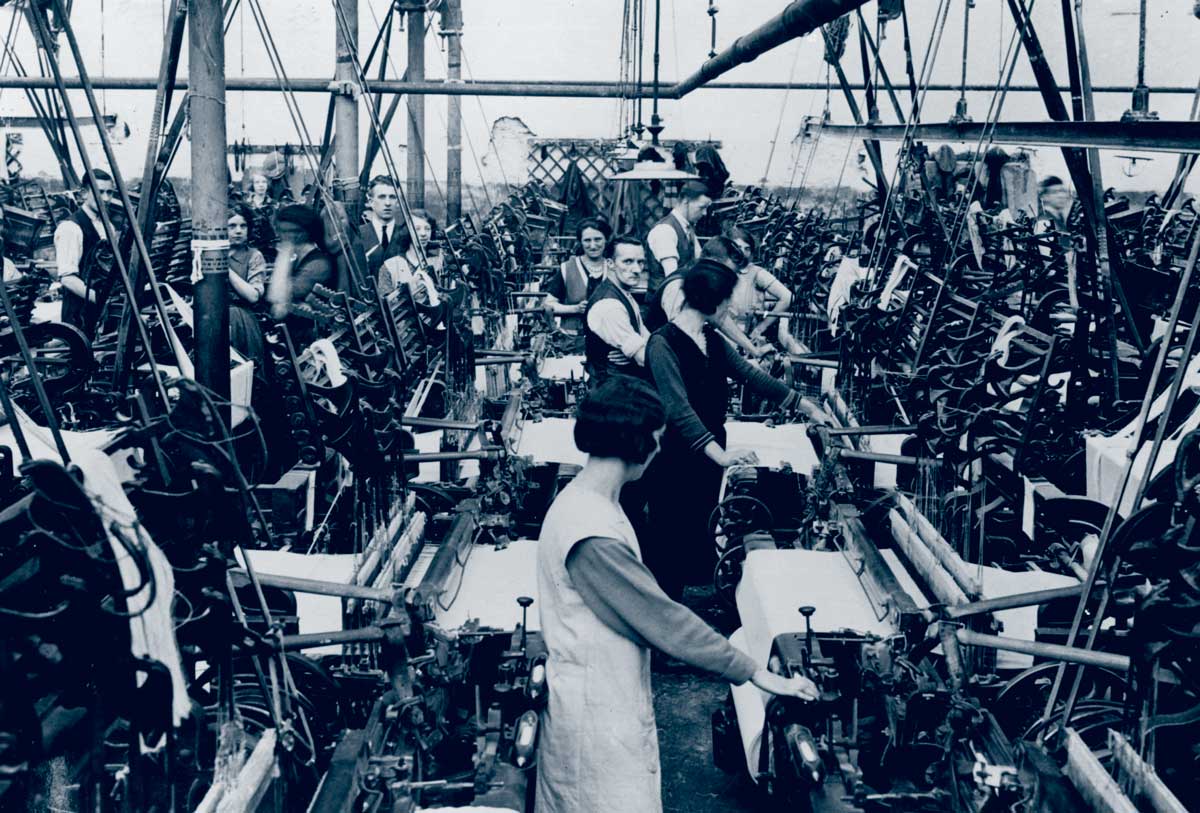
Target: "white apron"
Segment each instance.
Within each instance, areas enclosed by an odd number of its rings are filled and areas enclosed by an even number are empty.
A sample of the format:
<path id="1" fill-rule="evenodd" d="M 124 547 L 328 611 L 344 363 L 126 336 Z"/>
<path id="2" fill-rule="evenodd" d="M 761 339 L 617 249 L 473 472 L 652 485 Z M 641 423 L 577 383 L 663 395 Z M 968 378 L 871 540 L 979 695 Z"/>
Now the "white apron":
<path id="1" fill-rule="evenodd" d="M 641 558 L 635 534 L 621 509 L 599 495 L 570 484 L 562 491 L 546 515 L 539 540 L 538 565 L 541 629 L 550 654 L 547 666 L 549 702 L 543 714 L 538 757 L 536 813 L 658 813 L 662 810 L 658 744 L 652 698 L 649 651 L 610 629 L 586 605 L 572 584 L 564 562 L 575 543 L 591 536 L 622 540 Z"/>

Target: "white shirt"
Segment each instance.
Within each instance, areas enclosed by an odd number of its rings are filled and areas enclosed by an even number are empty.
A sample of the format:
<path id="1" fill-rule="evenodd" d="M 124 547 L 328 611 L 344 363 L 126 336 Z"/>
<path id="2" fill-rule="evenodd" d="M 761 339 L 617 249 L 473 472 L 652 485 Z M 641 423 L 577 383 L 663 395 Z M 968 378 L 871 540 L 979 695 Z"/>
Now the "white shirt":
<path id="1" fill-rule="evenodd" d="M 647 245 L 657 261 L 661 264 L 666 259 L 679 259 L 679 249 L 676 232 L 668 223 L 660 223 L 651 229 L 647 236 Z M 670 214 L 683 228 L 686 233 L 692 236 L 694 257 L 699 257 L 701 253 L 701 246 L 691 225 L 687 222 L 673 209 Z"/>
<path id="2" fill-rule="evenodd" d="M 69 276 L 78 275 L 82 258 L 84 237 L 82 229 L 72 220 L 67 219 L 59 223 L 54 234 L 54 242 L 58 275 L 60 279 Z M 86 214 L 102 240 L 107 239 L 102 224 L 88 209 L 84 208 Z"/>
<path id="3" fill-rule="evenodd" d="M 664 283 L 660 296 L 660 303 L 668 321 L 672 321 L 682 310 L 685 304 L 682 281 L 669 284 Z"/>
<path id="4" fill-rule="evenodd" d="M 383 242 L 383 230 L 386 225 L 388 231 L 388 238 L 389 246 L 396 237 L 396 224 L 395 220 L 385 222 L 380 220 L 372 213 L 369 213 L 367 221 L 372 227 L 378 242 L 381 246 Z"/>
<path id="5" fill-rule="evenodd" d="M 627 358 L 644 365 L 645 349 L 650 335 L 639 317 L 636 325 L 630 323 L 629 315 L 625 307 L 615 299 L 605 297 L 588 308 L 586 317 L 588 328 L 610 347 L 616 348 Z M 636 315 L 638 306 L 629 299 Z M 629 300 L 628 294 L 622 290 L 622 295 Z"/>

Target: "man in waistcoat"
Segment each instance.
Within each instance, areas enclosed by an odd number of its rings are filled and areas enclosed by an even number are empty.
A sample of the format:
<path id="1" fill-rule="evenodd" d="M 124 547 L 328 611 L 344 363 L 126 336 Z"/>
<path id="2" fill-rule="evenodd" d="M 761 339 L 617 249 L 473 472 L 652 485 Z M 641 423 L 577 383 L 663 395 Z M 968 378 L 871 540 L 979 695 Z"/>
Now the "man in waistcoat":
<path id="1" fill-rule="evenodd" d="M 650 334 L 643 322 L 639 306 L 632 297 L 632 292 L 643 280 L 645 260 L 643 246 L 634 236 L 626 235 L 615 238 L 613 246 L 613 267 L 589 299 L 585 322 L 585 355 L 593 386 L 614 374 L 621 374 L 644 377 L 645 348 Z"/>
<path id="2" fill-rule="evenodd" d="M 100 212 L 114 196 L 115 188 L 112 177 L 102 169 L 94 169 L 82 190 L 82 204 L 71 216 L 58 224 L 54 236 L 58 279 L 62 289 L 62 308 L 61 321 L 77 328 L 91 338 L 105 301 L 112 288 L 112 280 L 106 277 L 101 265 L 93 262 L 97 248 L 108 242 Z"/>
<path id="3" fill-rule="evenodd" d="M 689 181 L 682 187 L 680 200 L 665 217 L 648 232 L 645 244 L 647 266 L 649 273 L 647 284 L 647 301 L 651 298 L 667 277 L 691 264 L 700 254 L 701 247 L 694 230 L 694 224 L 699 221 L 712 200 L 704 184 L 698 181 Z"/>

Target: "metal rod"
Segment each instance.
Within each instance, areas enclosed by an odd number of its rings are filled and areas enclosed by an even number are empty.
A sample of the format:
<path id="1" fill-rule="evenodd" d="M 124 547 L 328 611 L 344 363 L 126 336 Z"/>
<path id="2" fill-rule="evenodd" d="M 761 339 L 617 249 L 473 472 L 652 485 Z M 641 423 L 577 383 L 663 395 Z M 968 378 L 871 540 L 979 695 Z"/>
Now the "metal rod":
<path id="1" fill-rule="evenodd" d="M 855 460 L 902 465 L 918 465 L 923 463 L 938 464 L 942 462 L 935 458 L 925 458 L 913 456 L 875 452 L 853 450 L 848 448 L 834 448 L 833 453 L 839 458 L 845 460 Z"/>
<path id="2" fill-rule="evenodd" d="M 439 429 L 454 431 L 475 431 L 481 428 L 482 422 L 457 421 L 447 419 L 405 416 L 400 419 L 400 425 L 420 428 Z"/>
<path id="3" fill-rule="evenodd" d="M 1005 610 L 1044 604 L 1060 599 L 1077 597 L 1083 593 L 1083 585 L 1079 584 L 1060 588 L 1053 588 L 990 599 L 985 599 L 965 604 L 945 608 L 944 617 L 951 619 L 958 619 Z"/>
<path id="4" fill-rule="evenodd" d="M 965 645 L 975 646 L 1027 654 L 1052 660 L 1111 669 L 1124 672 L 1130 670 L 1130 659 L 1126 656 L 1092 650 L 1041 642 L 1034 642 L 980 633 L 967 629 L 958 629 L 956 635 L 959 642 Z"/>
<path id="5" fill-rule="evenodd" d="M 405 94 L 423 95 L 591 98 L 652 98 L 652 84 L 633 85 L 593 80 L 570 81 L 530 80 L 478 80 L 453 83 L 440 80 L 413 82 L 405 80 L 368 80 L 363 92 L 388 95 Z M 715 82 L 704 85 L 700 90 L 748 90 L 771 91 L 826 90 L 824 82 Z M 157 78 L 151 77 L 96 76 L 91 85 L 98 90 L 152 91 L 157 89 Z M 273 77 L 230 77 L 226 79 L 226 90 L 244 92 L 279 92 L 282 88 L 281 81 Z M 40 76 L 0 76 L 0 88 L 36 90 L 55 88 L 53 78 Z M 329 78 L 288 78 L 292 92 L 329 94 L 331 82 Z M 1127 95 L 1137 88 L 1131 85 L 1093 86 L 1093 94 Z M 1195 93 L 1195 86 L 1163 86 L 1150 89 L 1154 94 L 1189 95 Z M 930 84 L 924 88 L 930 92 L 960 92 L 959 84 Z M 1013 85 L 1005 90 L 1009 93 L 1040 93 L 1042 89 L 1033 85 Z M 663 83 L 660 96 L 665 99 L 678 99 L 677 84 Z M 995 83 L 967 85 L 967 92 L 995 93 Z M 82 89 L 82 82 L 79 77 L 63 76 L 67 89 Z M 851 83 L 851 90 L 864 90 L 863 83 Z M 176 89 L 188 89 L 188 83 L 181 78 Z M 1059 93 L 1070 94 L 1070 87 L 1057 87 Z"/>
<path id="6" fill-rule="evenodd" d="M 918 426 L 909 424 L 896 426 L 888 425 L 870 425 L 843 427 L 830 427 L 825 429 L 825 433 L 832 437 L 854 435 L 854 436 L 869 435 L 900 434 L 905 434 L 917 431 Z"/>
<path id="7" fill-rule="evenodd" d="M 504 450 L 500 447 L 490 446 L 474 450 L 451 452 L 439 452 L 404 454 L 403 458 L 404 462 L 413 462 L 417 463 L 465 460 L 487 460 L 496 459 Z"/>
<path id="8" fill-rule="evenodd" d="M 833 369 L 839 369 L 840 363 L 837 359 L 817 358 L 805 355 L 788 355 L 786 359 L 794 364 L 805 366 Z"/>
<path id="9" fill-rule="evenodd" d="M 392 591 L 353 584 L 347 584 L 257 572 L 256 577 L 259 583 L 264 586 L 311 594 L 360 599 L 388 603 L 392 603 L 397 595 Z M 231 571 L 235 578 L 249 580 L 249 574 L 243 569 L 238 568 Z"/>
<path id="10" fill-rule="evenodd" d="M 230 393 L 229 270 L 225 93 L 225 56 L 221 0 L 192 0 L 190 6 L 188 67 L 190 80 L 195 90 L 189 93 L 190 116 L 194 131 L 205 135 L 191 140 L 192 187 L 193 257 L 198 254 L 202 277 L 195 287 L 195 369 L 197 382 L 211 390 L 223 401 L 228 401 Z"/>
<path id="11" fill-rule="evenodd" d="M 993 143 L 1072 148 L 1129 149 L 1157 152 L 1192 152 L 1200 141 L 1200 121 L 1137 121 L 1121 122 L 1099 121 L 1077 121 L 1072 122 L 1055 122 L 949 123 L 908 125 L 822 125 L 827 134 L 841 134 L 884 141 L 901 141 L 908 135 L 917 140 L 977 142 L 985 133 Z"/>
<path id="12" fill-rule="evenodd" d="M 279 640 L 279 648 L 284 651 L 292 651 L 308 649 L 332 645 L 379 642 L 384 639 L 385 633 L 381 628 L 373 626 L 353 630 L 335 631 L 320 633 L 311 633 L 281 636 Z"/>

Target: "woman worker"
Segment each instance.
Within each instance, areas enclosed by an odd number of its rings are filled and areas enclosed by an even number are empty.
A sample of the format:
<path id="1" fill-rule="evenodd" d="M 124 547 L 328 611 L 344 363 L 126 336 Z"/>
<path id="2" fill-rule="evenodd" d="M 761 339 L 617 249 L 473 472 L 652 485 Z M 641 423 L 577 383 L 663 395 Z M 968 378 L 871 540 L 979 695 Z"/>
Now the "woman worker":
<path id="1" fill-rule="evenodd" d="M 644 382 L 616 376 L 590 391 L 580 405 L 574 430 L 575 445 L 589 457 L 581 472 L 557 496 L 545 518 L 537 547 L 541 630 L 549 652 L 547 667 L 549 701 L 542 720 L 535 810 L 539 813 L 658 813 L 662 810 L 658 747 L 650 678 L 650 646 L 739 684 L 750 680 L 763 691 L 810 700 L 817 698 L 817 688 L 802 676 L 785 679 L 761 668 L 689 610 L 666 596 L 642 563 L 639 542 L 617 500 L 623 486 L 639 478 L 656 453 L 664 422 L 664 408 L 652 388 Z"/>
<path id="2" fill-rule="evenodd" d="M 676 599 L 682 596 L 684 585 L 710 583 L 717 555 L 708 528 L 709 515 L 716 506 L 724 467 L 757 464 L 754 452 L 728 448 L 724 423 L 729 402 L 729 378 L 739 379 L 749 389 L 787 410 L 804 413 L 816 421 L 824 418 L 818 406 L 747 362 L 716 328 L 727 316 L 738 275 L 721 263 L 701 257 L 685 274 L 683 281 L 684 306 L 673 320 L 650 336 L 646 353 L 647 364 L 667 412 L 667 429 L 663 437 L 662 450 L 648 476 L 650 543 L 647 550 L 647 564 L 667 593 Z"/>
<path id="3" fill-rule="evenodd" d="M 249 229 L 248 243 L 260 251 L 268 262 L 272 262 L 274 258 L 276 237 L 272 222 L 278 205 L 269 195 L 269 180 L 261 170 L 255 170 L 250 173 L 249 186 L 244 200 L 251 218 L 246 222 Z"/>
<path id="4" fill-rule="evenodd" d="M 416 304 L 433 307 L 440 304 L 438 285 L 443 263 L 441 254 L 430 254 L 432 238 L 436 230 L 436 222 L 424 209 L 413 209 L 410 214 L 415 233 L 425 258 L 423 263 L 413 240 L 406 230 L 395 237 L 405 246 L 401 252 L 385 261 L 380 270 L 377 282 L 380 294 L 385 296 L 403 285 L 408 287 Z"/>
<path id="5" fill-rule="evenodd" d="M 336 261 L 325 249 L 325 226 L 319 214 L 310 207 L 297 204 L 290 204 L 279 209 L 275 219 L 275 229 L 279 239 L 278 253 L 271 274 L 266 296 L 271 305 L 271 315 L 278 320 L 287 318 L 288 327 L 297 343 L 305 344 L 313 339 L 313 323 L 307 318 L 293 315 L 292 306 L 302 303 L 317 285 L 334 286 L 337 282 Z"/>
<path id="6" fill-rule="evenodd" d="M 576 255 L 563 262 L 558 271 L 547 280 L 543 289 L 546 295 L 543 306 L 549 317 L 559 316 L 562 330 L 571 333 L 582 333 L 584 328 L 584 314 L 587 309 L 589 297 L 611 269 L 611 229 L 605 221 L 598 218 L 588 218 L 580 221 L 576 230 L 577 243 Z"/>
<path id="7" fill-rule="evenodd" d="M 240 204 L 233 207 L 228 217 L 227 225 L 230 244 L 229 261 L 230 303 L 230 339 L 232 346 L 255 363 L 255 373 L 262 373 L 264 361 L 264 340 L 262 330 L 254 311 L 255 306 L 263 296 L 267 274 L 267 263 L 262 254 L 248 242 L 249 228 L 252 216 L 246 205 Z"/>
<path id="8" fill-rule="evenodd" d="M 784 352 L 795 354 L 806 352 L 804 347 L 790 333 L 787 315 L 792 305 L 793 297 L 792 291 L 769 271 L 753 262 L 756 247 L 753 237 L 741 227 L 734 227 L 727 234 L 748 262 L 738 269 L 738 279 L 731 299 L 730 316 L 755 347 L 764 340 L 770 343 L 773 338 Z M 772 310 L 763 313 L 768 297 L 774 300 Z"/>

